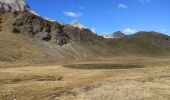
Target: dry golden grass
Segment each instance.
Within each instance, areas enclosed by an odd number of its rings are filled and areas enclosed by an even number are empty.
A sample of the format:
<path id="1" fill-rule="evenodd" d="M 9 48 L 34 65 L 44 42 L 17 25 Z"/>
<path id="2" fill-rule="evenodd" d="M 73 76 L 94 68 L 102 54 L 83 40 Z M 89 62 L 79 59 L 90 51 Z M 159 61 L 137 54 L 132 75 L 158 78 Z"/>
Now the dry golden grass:
<path id="1" fill-rule="evenodd" d="M 79 100 L 169 100 L 170 98 L 170 61 L 169 63 L 170 58 L 165 58 L 143 57 L 132 57 L 128 59 L 126 58 L 116 58 L 108 59 L 101 61 L 93 61 L 79 62 L 79 64 L 93 64 L 91 65 L 100 64 L 124 64 L 122 65 L 129 64 L 135 64 L 140 65 L 144 68 L 118 69 L 119 68 L 113 69 L 92 69 L 94 70 L 87 69 L 83 69 L 67 68 L 60 65 L 33 66 L 18 66 L 11 67 L 13 66 L 0 67 L 0 100 L 10 100 L 15 97 L 19 100 Z M 76 62 L 71 62 L 70 65 L 76 64 Z"/>

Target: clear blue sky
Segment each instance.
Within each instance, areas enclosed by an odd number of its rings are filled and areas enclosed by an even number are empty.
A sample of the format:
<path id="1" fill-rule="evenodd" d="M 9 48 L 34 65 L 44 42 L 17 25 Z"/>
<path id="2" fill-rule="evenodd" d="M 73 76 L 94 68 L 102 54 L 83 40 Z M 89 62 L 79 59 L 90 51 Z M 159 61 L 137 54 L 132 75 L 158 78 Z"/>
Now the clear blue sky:
<path id="1" fill-rule="evenodd" d="M 108 33 L 112 33 L 116 31 L 122 31 L 128 34 L 135 33 L 133 32 L 140 31 L 156 31 L 164 33 L 170 35 L 170 0 L 27 0 L 28 5 L 29 4 L 33 11 L 37 12 L 40 15 L 44 17 L 54 19 L 58 21 L 61 21 L 65 23 L 69 23 L 73 20 L 76 19 L 80 21 L 83 25 L 88 27 L 89 28 L 94 28 L 100 35 L 106 32 Z"/>

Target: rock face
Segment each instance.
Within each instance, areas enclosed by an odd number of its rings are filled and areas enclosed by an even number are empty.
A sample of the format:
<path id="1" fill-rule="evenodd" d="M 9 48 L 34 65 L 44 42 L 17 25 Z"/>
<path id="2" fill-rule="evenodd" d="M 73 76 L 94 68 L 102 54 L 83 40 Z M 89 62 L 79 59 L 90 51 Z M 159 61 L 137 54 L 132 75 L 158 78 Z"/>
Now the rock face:
<path id="1" fill-rule="evenodd" d="M 114 32 L 112 35 L 112 37 L 117 38 L 125 36 L 125 34 L 120 31 L 116 31 L 118 32 Z"/>
<path id="2" fill-rule="evenodd" d="M 63 30 L 66 34 L 68 34 L 71 40 L 76 41 L 88 42 L 97 41 L 95 42 L 103 40 L 103 37 L 101 37 L 95 34 L 91 31 L 92 30 L 86 29 L 82 28 L 84 29 L 80 29 L 71 25 L 64 25 Z"/>
<path id="3" fill-rule="evenodd" d="M 35 37 L 42 40 L 49 41 L 50 41 L 58 45 L 64 45 L 68 43 L 70 43 L 70 41 L 90 42 L 97 42 L 103 40 L 103 38 L 94 34 L 91 30 L 87 29 L 77 21 L 75 21 L 70 25 L 64 25 L 54 21 L 50 21 L 39 16 L 31 12 L 29 7 L 26 3 L 25 0 L 1 0 L 0 3 L 0 11 L 3 12 L 17 12 L 19 13 L 14 13 L 12 14 L 16 14 L 16 19 L 12 25 L 12 32 L 15 33 L 20 33 L 31 36 L 31 37 Z"/>
<path id="4" fill-rule="evenodd" d="M 40 17 L 35 15 L 28 12 L 22 13 L 22 16 L 17 19 L 13 24 L 12 26 L 13 26 L 12 32 L 13 31 L 15 33 L 20 33 L 25 34 L 27 35 L 36 37 L 42 40 L 48 41 L 52 40 L 54 42 L 59 45 L 63 45 L 68 43 L 69 42 L 69 38 L 68 35 L 63 32 L 62 31 L 63 25 L 62 27 L 59 23 L 55 22 L 49 22 L 49 21 L 44 19 Z"/>
<path id="5" fill-rule="evenodd" d="M 52 22 L 44 19 L 40 17 L 29 12 L 22 12 L 20 15 L 20 17 L 16 19 L 12 26 L 13 26 L 12 32 L 16 33 L 20 33 L 25 34 L 30 36 L 39 38 L 39 39 L 47 41 L 51 41 L 57 44 L 57 45 L 61 45 L 61 46 L 70 42 L 70 40 L 74 41 L 87 42 L 97 42 L 103 40 L 103 38 L 99 36 L 98 36 L 88 29 L 81 29 L 77 27 L 75 27 L 71 25 L 61 25 L 60 23 L 56 22 Z"/>
<path id="6" fill-rule="evenodd" d="M 29 10 L 30 9 L 28 5 L 26 4 L 25 0 L 1 0 L 0 3 L 0 11 L 3 12 L 5 11 L 8 12 L 20 11 Z"/>

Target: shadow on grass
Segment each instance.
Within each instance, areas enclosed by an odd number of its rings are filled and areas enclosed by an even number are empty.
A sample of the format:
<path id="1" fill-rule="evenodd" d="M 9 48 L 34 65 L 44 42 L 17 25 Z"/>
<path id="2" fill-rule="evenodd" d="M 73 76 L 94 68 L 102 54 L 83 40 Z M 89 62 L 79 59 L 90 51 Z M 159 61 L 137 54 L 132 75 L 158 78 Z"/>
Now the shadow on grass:
<path id="1" fill-rule="evenodd" d="M 70 65 L 64 65 L 62 66 L 68 68 L 81 69 L 127 69 L 140 68 L 144 68 L 140 65 L 134 64 L 74 64 Z"/>

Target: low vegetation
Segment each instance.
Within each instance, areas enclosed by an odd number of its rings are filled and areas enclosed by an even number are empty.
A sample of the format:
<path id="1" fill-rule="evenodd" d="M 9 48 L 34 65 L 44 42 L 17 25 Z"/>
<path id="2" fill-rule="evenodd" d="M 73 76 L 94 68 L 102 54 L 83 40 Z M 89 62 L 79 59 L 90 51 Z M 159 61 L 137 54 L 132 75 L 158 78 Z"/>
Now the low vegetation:
<path id="1" fill-rule="evenodd" d="M 74 64 L 70 65 L 65 65 L 63 66 L 69 68 L 82 69 L 125 69 L 140 68 L 144 68 L 140 65 L 134 64 Z"/>

